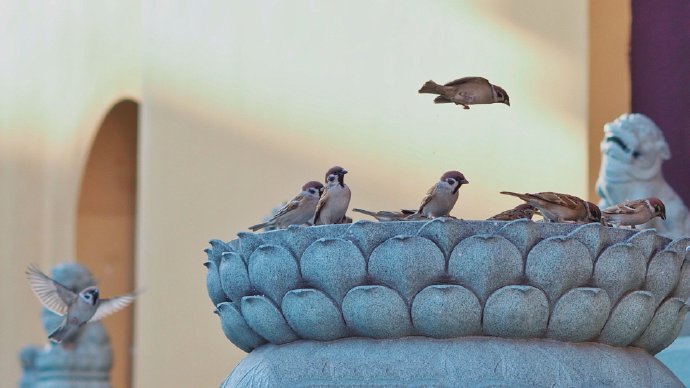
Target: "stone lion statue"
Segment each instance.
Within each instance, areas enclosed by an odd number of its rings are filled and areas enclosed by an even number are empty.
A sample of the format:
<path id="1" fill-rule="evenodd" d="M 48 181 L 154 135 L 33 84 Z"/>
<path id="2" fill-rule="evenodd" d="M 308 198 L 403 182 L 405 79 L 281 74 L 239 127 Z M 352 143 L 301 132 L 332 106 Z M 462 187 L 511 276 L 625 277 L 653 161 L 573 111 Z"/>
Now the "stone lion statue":
<path id="1" fill-rule="evenodd" d="M 622 115 L 612 122 L 607 123 L 604 127 L 605 137 L 601 144 L 602 160 L 599 176 L 596 185 L 597 192 L 602 199 L 599 206 L 603 208 L 628 200 L 652 197 L 658 197 L 665 203 L 667 217 L 666 221 L 656 218 L 641 228 L 655 228 L 660 234 L 670 237 L 690 236 L 690 219 L 687 208 L 682 200 L 665 180 L 661 169 L 663 162 L 671 157 L 670 150 L 661 131 L 653 121 L 643 114 L 632 113 Z"/>

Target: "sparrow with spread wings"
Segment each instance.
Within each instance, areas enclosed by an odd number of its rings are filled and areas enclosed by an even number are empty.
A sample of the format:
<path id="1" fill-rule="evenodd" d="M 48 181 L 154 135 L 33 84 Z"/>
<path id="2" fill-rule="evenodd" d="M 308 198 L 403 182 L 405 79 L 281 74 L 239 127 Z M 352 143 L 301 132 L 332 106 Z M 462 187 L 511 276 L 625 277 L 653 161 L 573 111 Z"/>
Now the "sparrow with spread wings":
<path id="1" fill-rule="evenodd" d="M 124 308 L 134 301 L 136 294 L 131 293 L 108 299 L 99 299 L 99 289 L 94 286 L 88 287 L 77 293 L 46 275 L 34 266 L 29 266 L 26 271 L 27 278 L 33 291 L 44 306 L 52 312 L 64 317 L 62 324 L 47 337 L 53 342 L 59 343 L 75 334 L 81 326 L 89 322 L 97 321 Z"/>
<path id="2" fill-rule="evenodd" d="M 483 104 L 502 103 L 510 106 L 509 96 L 503 88 L 492 84 L 486 79 L 482 77 L 465 77 L 447 83 L 443 85 L 439 85 L 433 81 L 428 81 L 419 89 L 418 93 L 438 94 L 439 96 L 434 99 L 434 103 L 454 103 L 457 105 L 461 105 L 466 109 L 470 109 L 469 105 Z"/>

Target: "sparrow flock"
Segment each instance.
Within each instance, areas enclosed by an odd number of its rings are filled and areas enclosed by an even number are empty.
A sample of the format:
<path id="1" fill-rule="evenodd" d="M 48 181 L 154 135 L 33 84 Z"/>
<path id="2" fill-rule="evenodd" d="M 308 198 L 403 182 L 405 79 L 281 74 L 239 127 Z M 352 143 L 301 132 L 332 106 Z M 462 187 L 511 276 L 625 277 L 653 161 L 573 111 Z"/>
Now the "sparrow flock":
<path id="1" fill-rule="evenodd" d="M 657 198 L 631 200 L 602 210 L 597 205 L 572 195 L 553 192 L 525 193 L 502 191 L 501 194 L 517 197 L 525 203 L 490 217 L 491 221 L 510 221 L 520 219 L 532 219 L 535 214 L 540 215 L 545 222 L 576 223 L 600 223 L 604 225 L 620 227 L 641 225 L 656 217 L 666 218 L 664 203 Z M 346 214 L 351 198 L 351 192 L 344 179 L 347 170 L 335 165 L 326 172 L 324 183 L 310 181 L 303 186 L 301 192 L 281 208 L 265 222 L 249 227 L 253 232 L 260 229 L 285 228 L 291 225 L 323 225 L 353 222 Z M 402 209 L 398 211 L 373 211 L 357 208 L 351 210 L 373 217 L 380 222 L 421 220 L 442 217 L 451 217 L 450 213 L 458 201 L 460 186 L 470 183 L 460 171 L 448 171 L 429 189 L 416 210 Z M 437 94 L 434 103 L 453 103 L 469 110 L 471 105 L 501 103 L 510 106 L 509 96 L 503 87 L 492 84 L 485 78 L 474 76 L 460 78 L 442 85 L 430 80 L 423 84 L 418 93 Z"/>

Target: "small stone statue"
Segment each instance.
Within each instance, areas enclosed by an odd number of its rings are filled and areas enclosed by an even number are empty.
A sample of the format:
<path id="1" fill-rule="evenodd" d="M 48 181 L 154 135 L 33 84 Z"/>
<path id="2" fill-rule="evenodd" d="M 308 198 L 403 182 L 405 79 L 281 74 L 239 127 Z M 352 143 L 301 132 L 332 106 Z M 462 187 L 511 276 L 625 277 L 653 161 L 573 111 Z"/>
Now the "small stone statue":
<path id="1" fill-rule="evenodd" d="M 23 373 L 19 386 L 23 388 L 58 387 L 71 387 L 75 386 L 93 388 L 110 388 L 109 375 L 112 365 L 112 351 L 107 333 L 100 322 L 93 322 L 83 326 L 78 333 L 59 344 L 49 344 L 42 347 L 34 346 L 25 347 L 20 353 L 20 357 Z M 75 292 L 96 284 L 89 271 L 84 267 L 75 263 L 64 263 L 53 268 L 51 277 Z M 64 318 L 47 309 L 42 307 L 41 318 L 46 333 L 52 333 Z"/>
<path id="2" fill-rule="evenodd" d="M 690 217 L 686 206 L 678 195 L 664 179 L 661 168 L 664 161 L 670 159 L 670 150 L 661 131 L 653 121 L 643 114 L 624 114 L 604 126 L 605 138 L 601 144 L 602 162 L 596 189 L 602 200 L 599 205 L 602 209 L 629 200 L 657 197 L 661 199 L 666 207 L 666 220 L 657 217 L 640 228 L 654 228 L 661 234 L 670 237 L 690 236 Z"/>

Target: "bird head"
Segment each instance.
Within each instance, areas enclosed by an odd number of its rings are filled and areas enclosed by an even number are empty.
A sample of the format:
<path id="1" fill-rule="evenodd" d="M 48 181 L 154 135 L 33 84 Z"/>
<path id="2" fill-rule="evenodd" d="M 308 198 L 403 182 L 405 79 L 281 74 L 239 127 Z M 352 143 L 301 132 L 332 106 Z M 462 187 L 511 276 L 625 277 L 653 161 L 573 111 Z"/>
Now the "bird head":
<path id="1" fill-rule="evenodd" d="M 335 166 L 326 171 L 325 181 L 328 186 L 333 186 L 337 184 L 344 186 L 344 175 L 348 173 L 348 171 L 339 166 Z"/>
<path id="2" fill-rule="evenodd" d="M 306 183 L 302 186 L 302 192 L 306 195 L 318 198 L 320 197 L 324 190 L 324 187 L 322 183 L 315 181 L 311 181 Z"/>
<path id="3" fill-rule="evenodd" d="M 494 89 L 496 94 L 496 102 L 503 103 L 509 106 L 510 106 L 509 96 L 508 95 L 506 91 L 502 88 L 494 85 Z"/>
<path id="4" fill-rule="evenodd" d="M 446 183 L 453 189 L 453 193 L 456 193 L 463 184 L 469 184 L 469 181 L 465 178 L 463 174 L 457 171 L 447 171 L 441 176 L 440 181 Z"/>
<path id="5" fill-rule="evenodd" d="M 602 217 L 600 208 L 596 205 L 590 202 L 585 201 L 585 205 L 587 209 L 588 213 L 588 222 L 596 223 L 600 223 L 601 221 L 601 217 Z"/>
<path id="6" fill-rule="evenodd" d="M 79 297 L 81 298 L 88 303 L 92 305 L 96 305 L 99 299 L 99 291 L 97 287 L 89 287 L 79 292 Z"/>
<path id="7" fill-rule="evenodd" d="M 649 205 L 653 210 L 653 212 L 654 216 L 658 216 L 664 220 L 666 219 L 666 216 L 665 205 L 659 198 L 653 197 L 647 199 L 647 201 Z"/>

